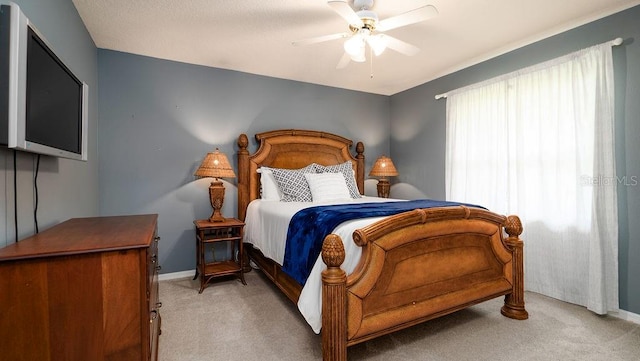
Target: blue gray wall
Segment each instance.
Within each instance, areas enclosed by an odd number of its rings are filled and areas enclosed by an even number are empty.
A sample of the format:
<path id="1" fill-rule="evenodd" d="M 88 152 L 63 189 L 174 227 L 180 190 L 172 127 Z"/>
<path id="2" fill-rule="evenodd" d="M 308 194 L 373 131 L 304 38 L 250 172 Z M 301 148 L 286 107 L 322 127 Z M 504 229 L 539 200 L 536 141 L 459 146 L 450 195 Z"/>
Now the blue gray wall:
<path id="1" fill-rule="evenodd" d="M 391 191 L 441 198 L 445 197 L 445 121 L 446 99 L 434 100 L 436 95 L 538 63 L 584 48 L 620 37 L 624 39 L 623 45 L 613 48 L 616 87 L 616 159 L 618 176 L 627 178 L 627 185 L 622 184 L 618 187 L 620 298 L 620 308 L 640 314 L 640 221 L 640 185 L 632 180 L 640 180 L 640 5 L 625 11 L 588 24 L 424 84 L 391 97 L 391 153 L 400 176 Z"/>
<path id="2" fill-rule="evenodd" d="M 365 143 L 368 169 L 378 155 L 389 152 L 389 101 L 388 97 L 175 62 L 107 50 L 99 50 L 100 112 L 99 135 L 100 213 L 104 215 L 146 213 L 159 213 L 159 233 L 162 238 L 159 254 L 164 273 L 195 269 L 195 244 L 193 220 L 209 217 L 212 211 L 208 198 L 209 179 L 196 180 L 193 174 L 206 153 L 218 147 L 229 157 L 236 170 L 237 136 L 244 132 L 251 137 L 250 152 L 258 149 L 253 134 L 280 128 L 314 129 L 335 133 Z M 223 214 L 229 217 L 237 215 L 237 179 L 225 179 L 226 193 Z M 375 194 L 375 180 L 372 189 Z"/>
<path id="3" fill-rule="evenodd" d="M 97 141 L 97 49 L 78 14 L 71 0 L 14 0 L 34 25 L 43 35 L 60 58 L 84 81 L 89 85 L 89 150 L 87 162 L 63 159 L 46 156 L 41 157 L 37 182 L 38 192 L 38 225 L 41 230 L 73 217 L 93 216 L 98 214 L 98 176 Z M 14 196 L 17 192 L 18 228 L 19 239 L 32 235 L 35 230 L 34 213 L 34 184 L 35 156 L 30 153 L 16 152 L 17 164 L 17 187 L 14 187 L 14 170 L 13 151 L 0 146 L 0 227 L 0 247 L 15 241 L 14 220 Z"/>

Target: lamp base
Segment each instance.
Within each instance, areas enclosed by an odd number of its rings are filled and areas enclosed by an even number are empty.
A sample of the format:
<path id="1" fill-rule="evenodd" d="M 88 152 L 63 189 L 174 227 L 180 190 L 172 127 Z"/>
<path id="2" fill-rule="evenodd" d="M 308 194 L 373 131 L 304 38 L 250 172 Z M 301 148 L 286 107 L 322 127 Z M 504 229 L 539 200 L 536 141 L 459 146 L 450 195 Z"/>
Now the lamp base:
<path id="1" fill-rule="evenodd" d="M 389 198 L 390 192 L 390 184 L 389 180 L 383 178 L 378 181 L 377 187 L 378 197 L 387 198 Z"/>
<path id="2" fill-rule="evenodd" d="M 220 180 L 216 179 L 215 181 L 212 181 L 209 188 L 210 202 L 213 209 L 213 213 L 209 219 L 210 222 L 221 222 L 226 221 L 221 212 L 221 209 L 223 205 L 225 192 L 225 188 L 223 184 Z"/>

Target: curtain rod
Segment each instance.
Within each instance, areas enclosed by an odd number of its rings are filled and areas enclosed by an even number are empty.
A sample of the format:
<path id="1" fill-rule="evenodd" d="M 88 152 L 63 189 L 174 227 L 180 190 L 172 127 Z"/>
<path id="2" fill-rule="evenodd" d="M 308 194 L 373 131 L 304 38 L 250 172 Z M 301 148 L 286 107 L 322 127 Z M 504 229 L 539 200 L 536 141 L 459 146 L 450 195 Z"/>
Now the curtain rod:
<path id="1" fill-rule="evenodd" d="M 619 37 L 610 41 L 613 47 L 614 46 L 618 46 L 622 44 L 623 42 L 623 38 Z M 435 95 L 435 99 L 438 100 L 443 98 L 447 98 L 447 93 L 441 93 L 443 94 L 439 94 Z"/>

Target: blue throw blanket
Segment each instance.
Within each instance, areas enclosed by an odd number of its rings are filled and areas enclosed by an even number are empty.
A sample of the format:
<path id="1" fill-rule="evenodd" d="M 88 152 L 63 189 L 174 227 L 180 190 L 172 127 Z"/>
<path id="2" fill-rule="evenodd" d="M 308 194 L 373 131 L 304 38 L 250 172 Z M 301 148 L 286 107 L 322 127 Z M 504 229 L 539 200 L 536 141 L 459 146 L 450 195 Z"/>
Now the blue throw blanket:
<path id="1" fill-rule="evenodd" d="M 283 266 L 283 271 L 296 280 L 299 284 L 304 285 L 321 251 L 324 238 L 333 231 L 336 226 L 343 222 L 354 219 L 387 216 L 415 209 L 464 205 L 472 207 L 484 208 L 474 205 L 453 202 L 430 200 L 420 200 L 393 202 L 359 203 L 311 207 L 299 211 L 292 217 L 288 229 Z"/>

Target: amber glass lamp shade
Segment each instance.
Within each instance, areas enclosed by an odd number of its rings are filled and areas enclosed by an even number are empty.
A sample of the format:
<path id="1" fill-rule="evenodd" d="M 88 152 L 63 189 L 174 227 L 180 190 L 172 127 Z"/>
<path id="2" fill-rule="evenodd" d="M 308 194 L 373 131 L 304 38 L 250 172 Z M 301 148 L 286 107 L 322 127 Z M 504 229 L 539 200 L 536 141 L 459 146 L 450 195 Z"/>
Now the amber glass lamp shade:
<path id="1" fill-rule="evenodd" d="M 383 155 L 378 158 L 374 164 L 368 176 L 376 177 L 380 178 L 377 185 L 378 197 L 388 198 L 390 191 L 390 183 L 387 177 L 397 176 L 399 174 L 390 158 Z"/>
<path id="2" fill-rule="evenodd" d="M 218 178 L 235 178 L 236 176 L 225 154 L 219 152 L 217 147 L 214 152 L 209 152 L 204 159 L 194 175 L 199 178 L 209 177 L 215 179 L 211 183 L 209 189 L 210 202 L 213 209 L 213 213 L 209 219 L 210 222 L 221 222 L 225 220 L 221 212 L 224 200 L 225 190 L 223 183 Z"/>

